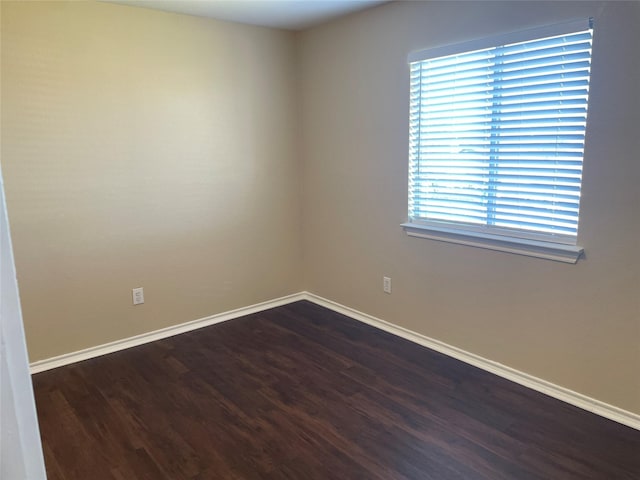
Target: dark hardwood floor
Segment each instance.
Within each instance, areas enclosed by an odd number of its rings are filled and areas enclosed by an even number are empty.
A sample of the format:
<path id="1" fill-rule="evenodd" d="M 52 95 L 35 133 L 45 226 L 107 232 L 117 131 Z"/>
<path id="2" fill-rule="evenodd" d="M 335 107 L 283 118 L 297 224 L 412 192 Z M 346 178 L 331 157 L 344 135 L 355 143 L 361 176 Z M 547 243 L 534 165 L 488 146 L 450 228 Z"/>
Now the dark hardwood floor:
<path id="1" fill-rule="evenodd" d="M 34 386 L 49 480 L 220 479 L 366 480 L 419 479 L 519 479 L 640 479 L 640 432 L 607 420 L 307 302 L 300 302 L 34 376 Z"/>

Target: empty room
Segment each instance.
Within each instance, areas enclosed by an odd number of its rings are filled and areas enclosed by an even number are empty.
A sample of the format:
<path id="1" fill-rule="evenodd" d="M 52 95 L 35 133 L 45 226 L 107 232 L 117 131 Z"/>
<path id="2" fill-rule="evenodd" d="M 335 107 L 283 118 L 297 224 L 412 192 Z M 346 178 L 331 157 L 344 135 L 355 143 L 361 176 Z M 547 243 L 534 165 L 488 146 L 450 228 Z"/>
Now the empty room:
<path id="1" fill-rule="evenodd" d="M 640 262 L 635 256 L 640 245 L 640 1 L 169 0 L 0 1 L 1 42 L 1 361 L 0 478 L 4 480 L 351 480 L 493 480 L 640 480 Z"/>

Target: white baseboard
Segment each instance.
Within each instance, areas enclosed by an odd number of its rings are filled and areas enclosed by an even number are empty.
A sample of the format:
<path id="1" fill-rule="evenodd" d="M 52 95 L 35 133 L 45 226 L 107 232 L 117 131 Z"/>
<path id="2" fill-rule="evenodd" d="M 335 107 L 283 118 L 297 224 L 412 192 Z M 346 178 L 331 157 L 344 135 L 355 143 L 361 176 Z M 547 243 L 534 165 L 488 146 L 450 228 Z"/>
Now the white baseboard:
<path id="1" fill-rule="evenodd" d="M 603 402 L 504 365 L 468 352 L 458 348 L 380 319 L 308 292 L 304 292 L 304 298 L 314 303 L 413 342 L 469 364 L 572 405 L 625 425 L 640 431 L 640 415 L 622 409 Z"/>
<path id="2" fill-rule="evenodd" d="M 301 300 L 306 299 L 306 295 L 302 293 L 298 293 L 224 312 L 199 319 L 130 337 L 105 344 L 34 362 L 30 364 L 30 372 L 33 374 L 115 352 L 173 336 L 254 313 Z"/>
<path id="3" fill-rule="evenodd" d="M 640 431 L 640 415 L 630 412 L 514 369 L 388 322 L 308 292 L 301 292 L 275 299 L 217 314 L 181 324 L 142 334 L 74 352 L 31 363 L 30 370 L 33 374 L 133 347 L 230 320 L 254 313 L 302 300 L 306 300 L 408 340 L 502 377 L 580 408 L 636 429 Z"/>

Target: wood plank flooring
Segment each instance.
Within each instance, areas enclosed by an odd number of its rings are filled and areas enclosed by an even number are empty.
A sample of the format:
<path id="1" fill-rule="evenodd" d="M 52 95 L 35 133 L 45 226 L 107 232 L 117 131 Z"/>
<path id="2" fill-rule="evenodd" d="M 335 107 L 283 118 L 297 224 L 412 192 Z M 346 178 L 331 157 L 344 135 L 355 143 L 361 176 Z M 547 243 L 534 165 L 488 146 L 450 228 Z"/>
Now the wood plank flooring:
<path id="1" fill-rule="evenodd" d="M 242 479 L 339 480 L 567 479 L 640 480 L 640 433 L 355 321 L 308 302 L 299 302 L 128 350 L 35 375 L 34 386 L 49 480 L 169 480 Z"/>

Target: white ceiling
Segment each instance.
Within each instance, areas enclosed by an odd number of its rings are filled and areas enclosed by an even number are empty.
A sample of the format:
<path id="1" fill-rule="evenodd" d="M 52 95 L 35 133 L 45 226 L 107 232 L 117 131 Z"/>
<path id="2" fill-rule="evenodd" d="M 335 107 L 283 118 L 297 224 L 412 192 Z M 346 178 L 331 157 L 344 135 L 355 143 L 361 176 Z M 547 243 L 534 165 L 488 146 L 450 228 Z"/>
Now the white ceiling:
<path id="1" fill-rule="evenodd" d="M 255 25 L 293 30 L 299 30 L 313 26 L 333 18 L 389 1 L 390 0 L 102 0 L 107 2 L 212 18 Z"/>

